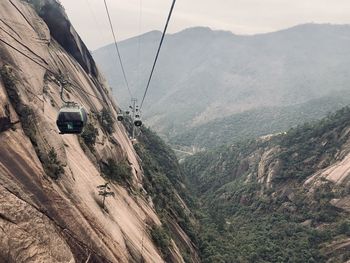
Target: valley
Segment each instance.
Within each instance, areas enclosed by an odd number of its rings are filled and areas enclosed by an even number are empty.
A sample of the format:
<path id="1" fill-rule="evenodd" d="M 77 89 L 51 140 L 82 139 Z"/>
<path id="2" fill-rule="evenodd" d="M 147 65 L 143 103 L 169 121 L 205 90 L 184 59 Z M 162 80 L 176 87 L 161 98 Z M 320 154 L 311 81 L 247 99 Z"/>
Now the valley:
<path id="1" fill-rule="evenodd" d="M 197 198 L 198 219 L 200 223 L 200 253 L 204 262 L 348 262 L 350 258 L 350 227 L 348 202 L 350 177 L 348 171 L 350 110 L 345 108 L 320 121 L 294 128 L 282 134 L 263 139 L 255 139 L 197 154 L 187 158 L 182 165 L 190 190 Z"/>

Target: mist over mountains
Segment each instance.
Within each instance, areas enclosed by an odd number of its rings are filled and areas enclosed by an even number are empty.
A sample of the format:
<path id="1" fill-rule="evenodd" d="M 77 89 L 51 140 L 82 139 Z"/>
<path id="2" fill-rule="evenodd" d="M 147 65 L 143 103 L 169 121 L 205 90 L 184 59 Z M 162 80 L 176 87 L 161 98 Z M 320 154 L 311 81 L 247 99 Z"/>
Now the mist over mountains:
<path id="1" fill-rule="evenodd" d="M 178 135 L 180 131 L 235 114 L 260 108 L 292 106 L 320 98 L 326 98 L 336 91 L 340 93 L 348 88 L 350 81 L 350 25 L 305 24 L 281 31 L 251 36 L 241 36 L 225 31 L 215 31 L 208 28 L 191 28 L 172 35 L 167 35 L 144 108 L 144 115 L 147 124 L 169 137 Z M 133 95 L 141 98 L 144 90 L 161 34 L 156 30 L 143 35 L 121 42 L 120 49 Z M 121 104 L 127 106 L 129 97 L 123 81 L 120 68 L 114 56 L 113 44 L 95 51 L 93 55 L 107 78 Z"/>

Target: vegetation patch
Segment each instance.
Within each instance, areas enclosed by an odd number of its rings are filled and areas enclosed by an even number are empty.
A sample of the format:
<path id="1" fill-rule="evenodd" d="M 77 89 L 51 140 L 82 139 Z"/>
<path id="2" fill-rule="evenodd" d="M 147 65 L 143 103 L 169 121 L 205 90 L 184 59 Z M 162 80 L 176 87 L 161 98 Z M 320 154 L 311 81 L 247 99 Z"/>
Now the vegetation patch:
<path id="1" fill-rule="evenodd" d="M 135 145 L 135 149 L 142 160 L 142 166 L 144 170 L 144 178 L 143 184 L 148 194 L 152 197 L 157 213 L 160 217 L 163 224 L 164 231 L 170 235 L 175 240 L 183 255 L 187 254 L 187 248 L 177 241 L 176 233 L 172 232 L 170 220 L 174 220 L 185 232 L 196 245 L 197 243 L 197 230 L 193 220 L 179 199 L 177 193 L 183 198 L 188 205 L 192 206 L 194 203 L 186 189 L 183 182 L 184 178 L 181 170 L 174 153 L 157 135 L 147 128 L 142 127 L 142 132 L 139 138 L 139 143 Z M 160 229 L 155 229 L 155 235 L 159 235 L 161 241 L 165 235 L 158 233 Z M 166 242 L 162 242 L 163 250 Z M 169 254 L 163 251 L 164 256 Z M 167 232 L 165 229 L 169 229 Z"/>
<path id="2" fill-rule="evenodd" d="M 21 124 L 24 132 L 30 139 L 34 146 L 37 146 L 36 137 L 35 139 L 36 131 L 36 125 L 35 127 L 36 120 L 34 112 L 31 108 L 27 106 L 22 104 L 20 98 L 17 86 L 18 84 L 18 79 L 13 68 L 8 65 L 4 65 L 0 71 L 1 78 L 3 82 L 10 100 L 16 111 L 20 119 Z"/>
<path id="3" fill-rule="evenodd" d="M 273 143 L 281 145 L 283 149 L 277 157 L 282 161 L 281 173 L 274 180 L 282 182 L 289 179 L 297 179 L 301 181 L 311 175 L 315 170 L 325 168 L 337 160 L 337 153 L 341 150 L 341 146 L 349 139 L 349 136 L 341 136 L 343 131 L 350 123 L 350 107 L 346 107 L 332 114 L 318 122 L 308 123 L 289 130 L 286 134 L 278 136 L 274 139 Z"/>
<path id="4" fill-rule="evenodd" d="M 4 65 L 0 70 L 0 73 L 2 81 L 6 89 L 8 95 L 11 101 L 14 105 L 18 105 L 20 102 L 19 96 L 17 88 L 18 79 L 12 67 L 8 65 Z"/>
<path id="5" fill-rule="evenodd" d="M 154 225 L 151 229 L 151 232 L 150 232 L 152 239 L 161 252 L 163 257 L 163 258 L 167 258 L 169 256 L 170 250 L 169 252 L 169 247 L 171 244 L 171 239 L 168 232 L 161 226 Z"/>
<path id="6" fill-rule="evenodd" d="M 189 187 L 198 199 L 199 208 L 196 213 L 201 225 L 199 240 L 202 262 L 328 262 L 330 254 L 323 251 L 332 241 L 347 238 L 349 234 L 349 213 L 332 205 L 331 200 L 342 198 L 349 195 L 348 185 L 338 186 L 326 180 L 322 180 L 312 193 L 302 185 L 309 176 L 343 158 L 349 151 L 346 147 L 350 138 L 347 130 L 350 124 L 350 109 L 347 107 L 320 121 L 303 125 L 268 140 L 254 140 L 237 143 L 233 146 L 225 146 L 189 157 L 184 161 L 183 166 Z M 261 182 L 262 178 L 258 178 L 260 162 L 264 162 L 266 169 L 271 169 L 275 163 L 279 163 L 272 177 L 272 184 L 268 187 Z M 349 261 L 349 254 L 339 253 L 339 262 Z M 263 159 L 261 154 L 270 153 L 270 160 Z M 262 171 L 266 174 L 270 171 Z"/>
<path id="7" fill-rule="evenodd" d="M 100 113 L 99 115 L 99 119 L 101 127 L 109 134 L 112 134 L 114 131 L 114 126 L 115 122 L 110 111 L 109 111 L 105 108 L 103 108 Z"/>
<path id="8" fill-rule="evenodd" d="M 18 112 L 20 117 L 21 122 L 24 133 L 29 137 L 31 141 L 34 146 L 37 146 L 37 143 L 35 135 L 36 135 L 36 124 L 35 126 L 36 120 L 35 115 L 33 110 L 30 107 L 26 106 L 22 106 L 20 111 Z"/>
<path id="9" fill-rule="evenodd" d="M 98 134 L 98 130 L 93 124 L 89 122 L 85 127 L 83 132 L 81 135 L 81 137 L 86 146 L 93 152 L 96 150 L 94 148 Z"/>
<path id="10" fill-rule="evenodd" d="M 125 184 L 123 185 L 130 183 L 132 177 L 131 168 L 125 159 L 124 161 L 118 162 L 113 159 L 108 159 L 106 164 L 101 162 L 101 170 L 104 176 L 111 180 L 112 180 L 120 184 Z"/>
<path id="11" fill-rule="evenodd" d="M 44 169 L 47 175 L 51 177 L 52 179 L 57 180 L 64 172 L 63 166 L 58 159 L 57 154 L 54 148 L 51 148 L 51 149 L 48 154 L 48 158 L 47 162 L 42 162 L 44 167 Z"/>
<path id="12" fill-rule="evenodd" d="M 97 188 L 99 192 L 99 197 L 100 195 L 102 199 L 101 201 L 103 202 L 97 202 L 101 208 L 107 212 L 108 212 L 107 207 L 106 209 L 105 201 L 107 197 L 114 197 L 115 195 L 115 193 L 111 191 L 111 189 L 108 182 L 102 185 L 97 186 Z"/>

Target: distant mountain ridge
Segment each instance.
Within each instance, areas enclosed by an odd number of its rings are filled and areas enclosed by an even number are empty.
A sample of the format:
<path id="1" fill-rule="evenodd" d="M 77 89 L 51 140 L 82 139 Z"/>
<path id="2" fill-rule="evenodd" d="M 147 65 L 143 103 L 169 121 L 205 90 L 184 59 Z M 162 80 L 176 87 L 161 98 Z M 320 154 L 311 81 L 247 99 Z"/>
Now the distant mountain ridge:
<path id="1" fill-rule="evenodd" d="M 285 106 L 302 103 L 328 95 L 333 92 L 347 89 L 350 82 L 350 74 L 348 70 L 350 66 L 350 30 L 350 25 L 312 24 L 304 24 L 280 31 L 250 36 L 241 36 L 225 31 L 215 31 L 208 28 L 190 28 L 175 34 L 167 35 L 144 108 L 146 123 L 164 134 L 176 134 L 189 127 L 194 127 L 216 119 L 238 113 L 263 107 Z M 140 98 L 143 92 L 160 37 L 160 32 L 152 31 L 141 36 L 120 42 L 120 50 L 123 57 L 126 71 L 134 95 Z M 93 55 L 110 82 L 122 105 L 126 105 L 129 100 L 122 78 L 121 72 L 112 54 L 114 47 L 110 45 L 95 51 Z"/>
<path id="2" fill-rule="evenodd" d="M 331 112 L 335 109 L 339 109 L 350 104 L 350 90 L 334 93 L 331 95 L 311 100 L 307 102 L 299 104 L 280 107 L 267 107 L 255 109 L 236 114 L 226 117 L 217 119 L 209 122 L 183 131 L 173 136 L 169 136 L 169 142 L 173 145 L 189 147 L 195 147 L 195 149 L 205 149 L 214 148 L 222 145 L 235 143 L 242 140 L 250 139 L 286 131 L 290 128 L 309 122 L 317 121 Z"/>

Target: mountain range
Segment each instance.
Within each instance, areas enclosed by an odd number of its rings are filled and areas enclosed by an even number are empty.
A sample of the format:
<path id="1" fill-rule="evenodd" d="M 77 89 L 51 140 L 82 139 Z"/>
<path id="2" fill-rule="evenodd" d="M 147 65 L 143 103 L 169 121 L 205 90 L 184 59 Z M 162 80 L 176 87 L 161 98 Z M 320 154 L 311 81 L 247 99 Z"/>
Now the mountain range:
<path id="1" fill-rule="evenodd" d="M 350 63 L 350 25 L 304 24 L 276 32 L 249 36 L 243 36 L 224 31 L 217 31 L 202 27 L 190 28 L 174 34 L 167 35 L 143 109 L 146 124 L 170 138 L 188 129 L 242 112 L 263 108 L 292 106 L 330 95 L 335 92 L 349 89 L 350 77 L 349 69 Z M 146 84 L 161 34 L 157 30 L 118 43 L 133 96 L 141 98 Z M 114 45 L 108 45 L 93 52 L 94 57 L 109 81 L 115 95 L 125 108 L 129 102 L 129 96 L 125 87 L 118 62 L 114 55 Z"/>

